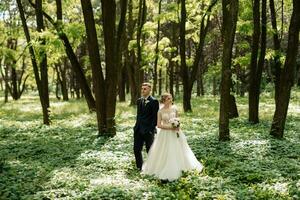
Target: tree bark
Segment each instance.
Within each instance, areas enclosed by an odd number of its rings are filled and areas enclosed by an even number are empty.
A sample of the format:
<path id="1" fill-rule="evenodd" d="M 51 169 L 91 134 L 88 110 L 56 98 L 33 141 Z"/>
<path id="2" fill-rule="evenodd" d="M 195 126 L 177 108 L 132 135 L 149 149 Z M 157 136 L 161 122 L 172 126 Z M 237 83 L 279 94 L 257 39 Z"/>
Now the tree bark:
<path id="1" fill-rule="evenodd" d="M 119 23 L 117 28 L 115 24 L 116 22 L 116 4 L 115 0 L 101 0 L 102 6 L 103 31 L 104 33 L 105 55 L 106 74 L 105 85 L 105 96 L 106 102 L 101 106 L 105 106 L 106 112 L 106 116 L 105 120 L 106 128 L 105 134 L 111 136 L 116 135 L 115 119 L 116 99 L 117 93 L 117 89 L 120 72 L 120 66 L 121 60 L 120 51 L 122 36 L 124 32 L 126 11 L 127 9 L 127 0 L 121 0 L 121 14 Z"/>
<path id="2" fill-rule="evenodd" d="M 134 50 L 130 50 L 127 48 L 125 52 L 126 58 L 126 63 L 128 79 L 129 79 L 131 100 L 130 99 L 130 104 L 131 106 L 136 105 L 136 101 L 139 97 L 140 93 L 139 92 L 139 84 L 137 79 L 138 69 L 136 62 Z M 126 40 L 125 46 L 128 47 L 129 41 L 133 40 L 133 36 L 136 23 L 136 20 L 133 19 L 133 7 L 132 0 L 129 0 L 128 5 L 128 22 Z"/>
<path id="3" fill-rule="evenodd" d="M 142 32 L 143 26 L 146 21 L 147 8 L 146 5 L 146 0 L 141 0 L 139 1 L 139 5 L 138 24 L 136 37 L 137 43 L 137 66 L 138 70 L 137 77 L 137 86 L 140 86 L 144 80 L 144 71 L 142 68 L 143 63 L 142 62 L 142 47 L 141 42 Z"/>
<path id="4" fill-rule="evenodd" d="M 249 95 L 249 118 L 248 120 L 252 123 L 258 123 L 259 121 L 258 115 L 257 92 L 256 88 L 258 87 L 257 82 L 256 84 L 257 78 L 257 72 L 259 67 L 257 61 L 259 47 L 260 31 L 260 0 L 254 0 L 253 9 L 253 23 L 254 25 L 252 39 L 251 59 L 250 70 L 250 74 Z"/>
<path id="5" fill-rule="evenodd" d="M 41 78 L 40 78 L 38 66 L 37 61 L 33 47 L 30 44 L 29 46 L 29 50 L 31 57 L 32 64 L 34 71 L 35 78 L 39 94 L 41 104 L 43 112 L 43 118 L 44 124 L 49 125 L 50 121 L 49 119 L 49 115 L 48 111 L 49 103 L 47 105 L 47 102 L 44 102 L 45 98 L 44 97 L 44 91 L 42 85 Z M 17 3 L 20 14 L 21 19 L 23 28 L 25 35 L 27 43 L 29 44 L 31 41 L 29 30 L 27 25 L 24 11 L 23 6 L 21 2 L 21 0 L 17 0 Z"/>
<path id="6" fill-rule="evenodd" d="M 160 19 L 159 17 L 157 26 L 156 41 L 155 54 L 155 58 L 153 70 L 153 94 L 154 96 L 157 91 L 157 68 L 159 56 L 159 48 L 160 32 Z M 158 11 L 158 15 L 160 18 L 161 10 L 161 6 L 162 0 L 159 0 Z"/>
<path id="7" fill-rule="evenodd" d="M 222 67 L 221 86 L 220 84 L 221 90 L 220 108 L 219 125 L 219 140 L 222 141 L 230 140 L 229 123 L 229 116 L 230 96 L 231 74 L 232 50 L 233 45 L 234 41 L 236 26 L 238 15 L 238 8 L 239 0 L 222 0 L 223 21 L 222 30 L 222 35 L 224 36 L 224 40 L 222 60 Z"/>
<path id="8" fill-rule="evenodd" d="M 106 120 L 107 116 L 106 109 L 106 99 L 105 90 L 106 86 L 104 78 L 102 71 L 100 55 L 95 23 L 93 12 L 92 5 L 90 0 L 81 0 L 82 9 L 83 13 L 85 26 L 86 28 L 87 40 L 89 55 L 92 71 L 92 77 L 94 89 L 95 96 L 96 110 L 98 129 L 99 134 L 102 135 L 107 133 L 107 127 Z"/>
<path id="9" fill-rule="evenodd" d="M 288 44 L 285 63 L 280 78 L 279 92 L 280 96 L 278 98 L 274 115 L 271 129 L 269 133 L 277 138 L 283 138 L 284 130 L 287 114 L 291 90 L 293 84 L 295 71 L 296 60 L 298 52 L 299 36 L 300 22 L 299 24 L 300 18 L 300 1 L 296 0 L 293 0 L 293 10 L 290 24 L 289 29 L 288 40 Z"/>
<path id="10" fill-rule="evenodd" d="M 279 95 L 280 76 L 281 72 L 280 52 L 280 46 L 281 46 L 279 38 L 277 25 L 276 14 L 274 3 L 274 0 L 270 0 L 270 4 L 269 2 L 270 9 L 271 21 L 273 32 L 272 30 L 273 36 L 273 49 L 274 49 L 276 54 L 275 54 L 273 67 L 275 68 L 275 77 L 274 81 L 275 85 L 275 102 L 277 105 L 277 102 Z"/>
<path id="11" fill-rule="evenodd" d="M 217 2 L 217 0 L 212 1 L 204 15 L 203 15 L 200 26 L 200 38 L 196 48 L 196 53 L 193 64 L 193 65 L 190 71 L 187 66 L 186 63 L 186 55 L 185 57 L 186 50 L 185 33 L 186 13 L 185 0 L 181 0 L 181 10 L 180 33 L 180 47 L 181 69 L 181 74 L 183 86 L 183 107 L 185 112 L 190 112 L 192 111 L 191 104 L 190 100 L 191 100 L 192 91 L 194 83 L 195 82 L 197 78 L 198 72 L 200 69 L 201 58 L 203 57 L 203 51 L 205 43 L 205 39 L 208 31 L 208 28 L 210 24 L 210 14 L 212 9 Z"/>
<path id="12" fill-rule="evenodd" d="M 126 78 L 127 70 L 126 72 L 127 66 L 126 68 L 126 63 L 124 63 L 123 67 L 122 65 L 121 75 L 119 81 L 118 91 L 119 99 L 120 102 L 125 102 L 126 100 L 126 93 L 125 88 L 126 90 L 126 84 L 127 80 Z"/>
<path id="13" fill-rule="evenodd" d="M 186 22 L 186 4 L 185 6 L 186 1 L 184 0 L 180 0 L 181 4 L 181 8 L 180 27 L 180 39 L 179 43 L 180 47 L 180 52 L 181 64 L 180 69 L 183 85 L 184 90 L 183 93 L 183 104 L 184 112 L 189 112 L 193 109 L 191 109 L 190 98 L 189 93 L 191 93 L 189 90 L 189 77 L 188 69 L 186 63 L 186 38 L 185 40 L 186 28 L 185 26 Z"/>
<path id="14" fill-rule="evenodd" d="M 47 56 L 46 51 L 42 49 L 40 50 L 39 51 L 39 56 L 41 59 L 39 66 L 41 77 L 41 85 L 42 93 L 41 91 L 43 101 L 42 102 L 42 107 L 44 118 L 44 124 L 50 125 L 49 112 L 50 105 L 49 98 L 48 79 L 48 75 Z M 36 0 L 36 11 L 37 31 L 41 32 L 45 29 L 44 24 L 42 10 L 43 12 L 42 5 L 42 0 Z M 39 39 L 41 41 L 41 45 L 45 45 L 46 42 L 44 37 Z"/>

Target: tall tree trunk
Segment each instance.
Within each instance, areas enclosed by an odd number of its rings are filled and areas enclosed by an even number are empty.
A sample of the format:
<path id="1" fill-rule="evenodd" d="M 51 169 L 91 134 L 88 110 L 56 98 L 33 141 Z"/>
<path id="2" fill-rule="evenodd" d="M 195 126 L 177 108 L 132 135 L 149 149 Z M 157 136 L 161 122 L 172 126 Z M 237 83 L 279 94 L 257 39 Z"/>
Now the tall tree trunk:
<path id="1" fill-rule="evenodd" d="M 106 86 L 103 75 L 102 71 L 101 62 L 98 43 L 96 30 L 94 17 L 93 12 L 92 5 L 90 0 L 81 0 L 82 9 L 84 17 L 85 26 L 86 28 L 87 40 L 89 55 L 90 60 L 92 69 L 92 77 L 94 89 L 96 106 L 96 110 L 98 129 L 99 134 L 102 135 L 107 132 L 107 127 L 106 120 L 107 116 L 106 109 L 106 99 L 105 90 Z"/>
<path id="2" fill-rule="evenodd" d="M 127 0 L 121 0 L 121 15 L 119 23 L 116 29 L 116 4 L 115 0 L 101 0 L 102 6 L 103 28 L 104 36 L 105 52 L 106 74 L 105 86 L 106 96 L 106 130 L 108 135 L 116 135 L 115 118 L 116 100 L 118 79 L 120 72 L 120 49 L 122 36 L 124 31 L 126 11 L 127 9 Z"/>
<path id="3" fill-rule="evenodd" d="M 172 61 L 173 56 L 172 55 L 171 58 L 169 60 L 169 89 L 170 87 L 169 91 L 170 93 L 174 98 L 174 75 L 175 77 L 174 70 L 174 61 Z M 173 55 L 173 53 L 171 54 Z"/>
<path id="4" fill-rule="evenodd" d="M 146 0 L 141 0 L 139 1 L 139 5 L 138 24 L 136 37 L 137 43 L 137 65 L 139 74 L 138 72 L 137 75 L 137 84 L 139 87 L 144 80 L 144 71 L 142 68 L 142 47 L 141 42 L 142 32 L 143 26 L 146 21 L 147 8 L 146 5 Z"/>
<path id="5" fill-rule="evenodd" d="M 213 78 L 213 85 L 212 92 L 213 96 L 216 96 L 217 94 L 217 81 L 215 75 Z"/>
<path id="6" fill-rule="evenodd" d="M 162 93 L 162 69 L 159 69 L 158 78 L 158 94 L 161 95 Z"/>
<path id="7" fill-rule="evenodd" d="M 159 18 L 158 21 L 157 28 L 156 39 L 155 56 L 154 66 L 153 73 L 153 94 L 154 96 L 157 90 L 157 68 L 159 56 L 159 48 L 160 32 L 160 20 L 161 8 L 161 4 L 162 0 L 159 0 L 158 11 Z"/>
<path id="8" fill-rule="evenodd" d="M 260 0 L 254 0 L 253 9 L 253 22 L 254 26 L 253 30 L 252 41 L 251 61 L 250 68 L 250 75 L 249 96 L 249 121 L 253 123 L 257 123 L 259 122 L 258 115 L 258 105 L 256 100 L 257 98 L 256 87 L 258 87 L 257 82 L 256 84 L 257 78 L 256 79 L 257 74 L 257 70 L 259 66 L 258 65 L 257 60 L 259 47 L 260 31 Z"/>
<path id="9" fill-rule="evenodd" d="M 121 74 L 119 82 L 118 90 L 119 100 L 121 102 L 125 102 L 126 100 L 126 84 L 127 80 L 126 78 L 127 70 L 126 72 L 127 66 L 126 68 L 126 63 L 124 63 L 124 65 L 122 67 Z"/>
<path id="10" fill-rule="evenodd" d="M 118 72 L 118 77 L 119 77 L 118 81 L 119 85 L 118 86 L 119 100 L 121 101 L 125 101 L 125 93 L 126 75 L 127 73 L 125 64 L 127 62 L 123 62 L 122 59 L 124 52 L 126 46 L 127 48 L 126 33 L 126 17 L 128 0 L 123 0 L 119 2 L 120 4 L 120 10 L 121 14 L 119 23 L 117 28 L 116 41 L 116 57 L 117 61 L 116 64 L 117 64 L 116 68 L 119 69 Z"/>
<path id="11" fill-rule="evenodd" d="M 135 56 L 134 50 L 129 50 L 128 47 L 129 41 L 133 40 L 133 36 L 136 23 L 136 20 L 133 19 L 133 7 L 132 0 L 129 0 L 128 5 L 128 20 L 126 43 L 125 45 L 127 48 L 125 52 L 126 58 L 125 60 L 127 69 L 127 73 L 129 81 L 130 87 L 130 93 L 131 97 L 130 104 L 131 106 L 136 105 L 136 101 L 140 95 L 139 90 L 140 89 L 136 79 L 138 71 Z"/>
<path id="12" fill-rule="evenodd" d="M 186 28 L 185 26 L 186 22 L 186 1 L 184 0 L 180 0 L 181 4 L 181 8 L 180 27 L 180 49 L 180 54 L 181 62 L 180 69 L 183 85 L 183 104 L 184 112 L 188 112 L 192 110 L 191 107 L 190 98 L 189 94 L 190 96 L 191 93 L 189 89 L 189 76 L 188 69 L 186 63 L 186 38 L 185 40 Z"/>
<path id="13" fill-rule="evenodd" d="M 169 60 L 170 75 L 169 78 L 170 89 L 170 93 L 175 99 L 174 85 L 174 81 L 175 83 L 174 77 L 176 77 L 176 68 L 177 62 L 173 61 L 172 59 L 176 57 L 178 54 L 177 55 L 177 51 L 174 50 L 171 52 L 171 56 Z M 175 50 L 178 43 L 177 28 L 178 27 L 177 23 L 173 23 L 171 24 L 172 30 L 172 43 L 171 43 Z"/>
<path id="14" fill-rule="evenodd" d="M 219 141 L 225 141 L 230 139 L 229 124 L 229 116 L 230 96 L 231 74 L 232 50 L 235 34 L 238 15 L 238 8 L 239 0 L 222 0 L 223 21 L 222 30 L 222 35 L 224 36 L 224 40 L 222 60 L 222 67 L 221 88 L 220 92 L 221 92 L 220 106 L 219 127 Z"/>
<path id="15" fill-rule="evenodd" d="M 261 18 L 261 39 L 260 52 L 257 69 L 256 76 L 256 83 L 255 92 L 256 96 L 255 103 L 255 107 L 257 110 L 257 119 L 259 119 L 258 115 L 259 105 L 260 89 L 261 85 L 262 71 L 264 67 L 265 63 L 266 45 L 267 27 L 267 4 L 267 0 L 262 0 L 262 4 L 261 13 L 262 13 Z"/>
<path id="16" fill-rule="evenodd" d="M 7 103 L 8 101 L 9 88 L 9 84 L 7 78 L 8 80 L 8 70 L 7 65 L 4 70 L 5 70 L 4 74 L 5 73 L 3 77 L 4 77 L 5 84 L 4 97 L 4 102 Z"/>
<path id="17" fill-rule="evenodd" d="M 201 58 L 203 57 L 203 51 L 205 43 L 205 39 L 208 31 L 208 28 L 210 24 L 210 14 L 212 9 L 217 2 L 217 0 L 212 1 L 207 10 L 204 14 L 201 21 L 200 27 L 200 31 L 199 42 L 197 45 L 196 49 L 196 53 L 191 71 L 186 64 L 186 59 L 185 55 L 186 51 L 185 33 L 186 13 L 186 11 L 185 0 L 181 0 L 181 5 L 180 38 L 180 47 L 181 69 L 181 74 L 183 86 L 183 103 L 184 111 L 187 112 L 191 112 L 192 110 L 190 101 L 194 82 L 195 82 L 197 78 L 198 72 L 200 69 L 200 63 L 202 62 Z"/>
<path id="18" fill-rule="evenodd" d="M 300 22 L 299 24 L 300 18 L 300 0 L 293 0 L 293 10 L 289 29 L 288 40 L 288 44 L 285 63 L 282 72 L 280 79 L 279 92 L 280 96 L 278 97 L 278 101 L 276 105 L 276 109 L 274 115 L 271 129 L 270 134 L 278 138 L 282 138 L 284 133 L 284 129 L 287 115 L 288 107 L 290 98 L 291 88 L 293 85 L 295 70 L 296 60 L 298 52 L 299 36 Z"/>
<path id="19" fill-rule="evenodd" d="M 44 119 L 44 124 L 50 125 L 49 113 L 49 109 L 50 105 L 49 98 L 48 79 L 48 74 L 47 59 L 47 55 L 44 49 L 40 49 L 42 50 L 39 50 L 39 56 L 41 59 L 39 65 L 41 76 L 41 85 L 42 93 L 41 91 L 42 97 L 42 107 Z M 45 29 L 44 24 L 42 10 L 43 12 L 42 4 L 42 0 L 36 0 L 36 11 L 37 31 L 41 32 Z M 40 38 L 41 44 L 41 45 L 45 45 L 45 42 L 46 44 L 45 38 Z"/>
<path id="20" fill-rule="evenodd" d="M 270 5 L 270 9 L 271 21 L 273 32 L 272 30 L 273 36 L 273 48 L 275 51 L 274 61 L 275 75 L 275 102 L 277 105 L 277 101 L 279 96 L 279 94 L 280 77 L 281 71 L 280 52 L 280 42 L 279 38 L 277 25 L 276 14 L 274 3 L 274 0 L 270 0 L 269 7 Z"/>
<path id="21" fill-rule="evenodd" d="M 39 73 L 37 61 L 33 47 L 30 44 L 29 46 L 29 50 L 31 57 L 32 65 L 34 70 L 34 74 L 38 90 L 41 104 L 42 105 L 43 113 L 43 118 L 44 124 L 48 124 L 50 123 L 48 109 L 47 109 L 49 106 L 49 102 L 48 105 L 44 102 L 45 98 L 44 97 L 41 79 Z M 21 0 L 17 0 L 17 3 L 20 14 L 21 19 L 27 43 L 29 44 L 31 41 L 31 40 L 24 12 L 23 6 L 21 2 Z"/>
<path id="22" fill-rule="evenodd" d="M 56 66 L 57 73 L 60 86 L 61 86 L 61 91 L 63 98 L 64 101 L 68 101 L 68 95 L 67 80 L 66 76 L 67 62 L 63 67 L 61 63 L 58 63 Z M 57 9 L 56 10 L 57 22 L 62 24 L 63 15 L 62 14 L 62 5 L 61 0 L 56 0 L 56 5 Z M 64 60 L 66 61 L 65 57 Z"/>
<path id="23" fill-rule="evenodd" d="M 203 79 L 203 75 L 202 70 L 198 72 L 197 81 L 197 94 L 198 98 L 200 96 L 204 96 L 204 88 Z"/>

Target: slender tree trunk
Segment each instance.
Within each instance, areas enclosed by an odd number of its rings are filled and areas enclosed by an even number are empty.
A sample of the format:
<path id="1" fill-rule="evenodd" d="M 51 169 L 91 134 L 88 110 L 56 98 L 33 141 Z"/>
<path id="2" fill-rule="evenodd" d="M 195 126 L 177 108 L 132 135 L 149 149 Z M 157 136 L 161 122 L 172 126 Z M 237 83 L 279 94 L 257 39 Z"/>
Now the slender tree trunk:
<path id="1" fill-rule="evenodd" d="M 213 77 L 213 85 L 212 92 L 213 96 L 216 96 L 217 94 L 217 82 L 216 77 Z"/>
<path id="2" fill-rule="evenodd" d="M 160 89 L 158 91 L 159 95 L 162 95 L 162 69 L 159 69 L 158 78 L 158 87 L 159 85 L 158 89 Z"/>
<path id="3" fill-rule="evenodd" d="M 177 55 L 177 51 L 172 51 L 171 54 L 171 56 L 169 60 L 170 74 L 169 79 L 170 89 L 170 93 L 175 99 L 174 86 L 174 81 L 175 83 L 174 77 L 176 77 L 176 62 L 171 59 L 175 58 Z M 177 30 L 177 26 L 178 27 L 176 23 L 172 23 L 171 25 L 172 29 L 172 47 L 176 47 L 178 43 L 178 38 L 176 28 Z"/>
<path id="4" fill-rule="evenodd" d="M 4 102 L 7 103 L 8 101 L 9 88 L 9 84 L 7 78 L 8 80 L 8 70 L 7 65 L 4 70 L 6 71 L 4 73 L 6 74 L 2 77 L 6 77 L 4 79 L 5 83 L 4 98 Z"/>
<path id="5" fill-rule="evenodd" d="M 122 59 L 127 44 L 128 44 L 126 40 L 126 17 L 128 0 L 123 0 L 119 2 L 120 4 L 120 12 L 121 14 L 119 23 L 117 28 L 116 39 L 116 52 L 117 64 L 116 68 L 119 69 L 118 72 L 119 81 L 118 79 L 119 84 L 118 88 L 119 98 L 120 101 L 125 101 L 125 94 L 126 74 L 127 74 L 126 67 L 126 62 L 123 62 Z"/>
<path id="6" fill-rule="evenodd" d="M 258 86 L 256 82 L 257 80 L 257 70 L 259 66 L 258 67 L 257 60 L 259 47 L 260 29 L 260 0 L 254 0 L 253 9 L 253 22 L 254 26 L 253 30 L 252 41 L 251 61 L 250 68 L 250 76 L 249 97 L 249 121 L 253 123 L 257 123 L 259 122 L 258 115 L 258 111 L 257 96 L 256 89 Z"/>
<path id="7" fill-rule="evenodd" d="M 196 51 L 195 59 L 194 60 L 192 69 L 190 71 L 186 64 L 186 55 L 185 57 L 186 52 L 185 31 L 186 15 L 186 11 L 185 0 L 181 0 L 181 5 L 180 38 L 180 47 L 181 69 L 181 74 L 183 86 L 183 103 L 184 111 L 187 112 L 191 112 L 192 110 L 190 101 L 194 82 L 195 82 L 197 78 L 198 72 L 200 69 L 200 63 L 202 62 L 201 58 L 203 57 L 203 51 L 205 43 L 205 39 L 208 31 L 208 28 L 210 24 L 210 14 L 213 7 L 217 2 L 216 0 L 212 1 L 204 15 L 203 15 L 200 26 L 200 36 L 199 44 L 197 44 Z"/>
<path id="8" fill-rule="evenodd" d="M 238 15 L 238 8 L 239 0 L 222 0 L 223 21 L 222 30 L 222 34 L 224 37 L 223 53 L 222 60 L 222 73 L 220 89 L 221 93 L 220 105 L 219 128 L 219 140 L 222 141 L 230 140 L 229 123 L 229 116 L 230 96 L 231 74 L 232 50 L 233 45 L 234 41 L 236 26 Z"/>
<path id="9" fill-rule="evenodd" d="M 82 9 L 84 17 L 85 26 L 86 28 L 87 40 L 89 55 L 90 60 L 92 69 L 92 77 L 94 89 L 96 106 L 97 121 L 99 134 L 102 135 L 107 132 L 107 124 L 106 120 L 107 116 L 106 107 L 106 99 L 105 90 L 106 86 L 104 78 L 102 71 L 101 62 L 98 43 L 96 30 L 94 17 L 93 12 L 92 5 L 90 0 L 81 0 Z"/>
<path id="10" fill-rule="evenodd" d="M 61 87 L 61 91 L 63 98 L 64 101 L 68 101 L 68 95 L 67 80 L 66 76 L 67 62 L 63 67 L 61 63 L 60 63 L 56 65 L 57 69 L 59 83 Z M 57 6 L 56 12 L 57 18 L 57 22 L 62 24 L 63 15 L 62 14 L 62 5 L 61 0 L 56 0 L 56 8 Z M 65 58 L 64 60 L 66 60 Z"/>
<path id="11" fill-rule="evenodd" d="M 170 69 L 169 78 L 169 85 L 170 91 L 169 89 L 170 94 L 174 97 L 174 75 L 175 77 L 174 72 L 174 62 L 172 61 L 173 55 L 169 60 L 169 71 Z"/>
<path id="12" fill-rule="evenodd" d="M 155 53 L 155 57 L 153 73 L 153 94 L 154 96 L 157 90 L 157 68 L 159 56 L 159 48 L 160 32 L 160 18 L 158 21 L 156 37 L 156 42 Z M 158 12 L 159 17 L 161 13 L 161 4 L 162 0 L 159 0 L 159 3 L 158 8 L 159 6 Z"/>
<path id="13" fill-rule="evenodd" d="M 125 62 L 123 67 L 122 65 L 121 77 L 120 75 L 120 77 L 118 89 L 119 101 L 121 102 L 125 102 L 126 100 L 126 84 L 127 80 L 126 78 L 127 70 L 126 72 L 127 67 L 125 66 L 126 64 Z"/>
<path id="14" fill-rule="evenodd" d="M 255 103 L 255 107 L 257 110 L 257 119 L 259 119 L 258 112 L 259 108 L 259 104 L 260 90 L 261 85 L 262 71 L 264 67 L 265 63 L 266 44 L 267 28 L 267 13 L 266 15 L 267 8 L 266 10 L 267 4 L 267 0 L 262 0 L 262 6 L 261 11 L 262 9 L 261 22 L 261 37 L 260 54 L 258 62 L 257 70 L 256 75 L 256 80 L 255 97 L 256 95 Z"/>
<path id="15" fill-rule="evenodd" d="M 204 90 L 203 79 L 203 75 L 202 71 L 199 71 L 199 73 L 197 79 L 197 94 L 198 98 L 200 96 L 204 96 Z"/>
<path id="16" fill-rule="evenodd" d="M 175 73 L 177 74 L 175 81 L 175 93 L 176 95 L 174 96 L 179 96 L 180 92 L 180 88 L 179 83 L 180 81 L 179 76 L 180 70 L 180 66 L 176 63 L 175 67 L 176 71 Z"/>
<path id="17" fill-rule="evenodd" d="M 184 112 L 190 112 L 193 110 L 191 109 L 190 96 L 191 92 L 189 86 L 189 74 L 188 69 L 186 63 L 186 38 L 185 40 L 186 28 L 185 26 L 186 22 L 186 1 L 184 0 L 180 0 L 181 4 L 181 8 L 180 27 L 180 52 L 181 64 L 180 69 L 183 85 L 183 104 Z"/>
<path id="18" fill-rule="evenodd" d="M 127 0 L 121 0 L 121 15 L 119 23 L 116 29 L 116 4 L 115 0 L 102 0 L 102 8 L 103 26 L 104 38 L 105 50 L 106 78 L 106 106 L 106 127 L 108 135 L 116 135 L 115 118 L 116 100 L 118 79 L 120 72 L 120 58 L 119 54 L 121 43 L 121 39 L 124 31 L 125 21 L 125 17 L 127 6 Z"/>
<path id="19" fill-rule="evenodd" d="M 271 21 L 273 32 L 272 30 L 273 36 L 273 49 L 274 49 L 276 53 L 274 59 L 274 63 L 273 67 L 275 68 L 275 102 L 277 105 L 277 101 L 279 96 L 279 93 L 280 77 L 281 71 L 280 52 L 280 43 L 277 26 L 276 13 L 274 4 L 274 0 L 270 0 L 269 7 L 270 5 L 270 9 Z"/>
<path id="20" fill-rule="evenodd" d="M 44 124 L 48 124 L 47 125 L 50 123 L 48 110 L 47 108 L 49 107 L 49 103 L 47 104 L 48 103 L 43 101 L 47 99 L 43 98 L 45 89 L 43 90 L 38 68 L 37 60 L 36 59 L 34 50 L 32 46 L 29 46 L 29 50 L 31 57 L 32 64 L 34 71 L 35 78 L 39 94 L 40 100 L 42 106 L 43 114 L 43 118 Z M 29 44 L 31 41 L 29 32 L 24 12 L 23 6 L 21 2 L 21 0 L 17 0 L 17 3 L 20 14 L 21 19 L 27 43 Z"/>
<path id="21" fill-rule="evenodd" d="M 141 0 L 139 1 L 139 5 L 138 24 L 136 37 L 137 43 L 137 65 L 138 69 L 137 78 L 137 84 L 139 87 L 144 80 L 144 71 L 142 68 L 142 51 L 141 42 L 142 32 L 143 26 L 146 21 L 146 15 L 147 9 L 146 4 L 146 0 Z"/>
<path id="22" fill-rule="evenodd" d="M 39 64 L 40 71 L 41 75 L 41 85 L 42 93 L 41 91 L 43 101 L 42 102 L 42 107 L 44 118 L 44 124 L 50 125 L 49 112 L 50 105 L 49 98 L 48 79 L 48 74 L 47 59 L 47 55 L 44 49 L 40 49 L 39 52 L 41 60 Z M 37 31 L 41 32 L 45 29 L 44 24 L 42 10 L 43 12 L 42 4 L 42 0 L 36 0 L 36 11 Z M 40 39 L 42 45 L 45 45 L 46 42 L 44 38 Z"/>
<path id="23" fill-rule="evenodd" d="M 138 71 L 135 56 L 134 50 L 128 50 L 128 48 L 127 48 L 125 52 L 126 58 L 126 63 L 128 79 L 129 79 L 131 100 L 130 99 L 130 104 L 131 106 L 136 105 L 136 101 L 140 95 L 139 90 L 140 89 L 136 79 Z M 133 40 L 133 36 L 136 22 L 136 20 L 133 20 L 133 12 L 132 14 L 133 9 L 132 0 L 129 0 L 128 5 L 128 18 L 127 35 L 126 42 L 125 46 L 128 47 L 129 42 L 129 41 Z"/>
<path id="24" fill-rule="evenodd" d="M 287 114 L 291 90 L 293 84 L 295 71 L 296 60 L 298 52 L 299 36 L 300 22 L 299 24 L 300 18 L 300 1 L 296 0 L 293 0 L 293 11 L 290 24 L 288 38 L 288 44 L 285 63 L 282 72 L 280 79 L 279 92 L 280 96 L 278 97 L 278 101 L 276 105 L 276 109 L 274 115 L 271 129 L 270 134 L 278 138 L 283 138 L 284 130 Z"/>

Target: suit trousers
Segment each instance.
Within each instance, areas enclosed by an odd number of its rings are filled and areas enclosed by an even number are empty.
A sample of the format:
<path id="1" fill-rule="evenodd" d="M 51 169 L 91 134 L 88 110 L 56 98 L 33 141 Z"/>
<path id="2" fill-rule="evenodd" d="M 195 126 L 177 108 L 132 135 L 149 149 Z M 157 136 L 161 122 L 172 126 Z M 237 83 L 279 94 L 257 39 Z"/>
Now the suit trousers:
<path id="1" fill-rule="evenodd" d="M 135 132 L 134 133 L 134 153 L 136 162 L 136 166 L 140 171 L 142 168 L 143 162 L 142 151 L 144 143 L 145 143 L 147 154 L 154 140 L 154 134 L 152 133 L 147 133 L 143 134 L 138 131 L 137 131 Z"/>

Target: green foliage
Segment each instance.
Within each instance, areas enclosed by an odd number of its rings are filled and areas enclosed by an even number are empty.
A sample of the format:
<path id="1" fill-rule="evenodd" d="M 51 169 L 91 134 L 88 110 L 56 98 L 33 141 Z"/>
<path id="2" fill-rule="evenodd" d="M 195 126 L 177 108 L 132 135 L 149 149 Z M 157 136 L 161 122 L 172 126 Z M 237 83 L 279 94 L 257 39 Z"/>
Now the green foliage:
<path id="1" fill-rule="evenodd" d="M 242 67 L 240 68 L 246 69 L 250 66 L 249 65 L 251 58 L 251 53 L 247 53 L 247 54 L 243 56 L 237 57 L 233 60 L 233 64 L 235 65 L 239 65 Z"/>
<path id="2" fill-rule="evenodd" d="M 300 131 L 299 104 L 300 91 L 293 90 L 287 121 L 284 140 L 273 139 L 269 134 L 274 106 L 273 97 L 266 93 L 262 94 L 260 109 L 261 124 L 252 125 L 247 122 L 247 98 L 238 98 L 237 101 L 240 117 L 231 121 L 230 126 L 232 140 L 228 142 L 217 142 L 219 98 L 210 96 L 192 99 L 193 113 L 182 114 L 182 104 L 177 102 L 181 114 L 182 128 L 195 155 L 204 165 L 204 171 L 200 173 L 194 171 L 184 172 L 181 178 L 176 181 L 165 184 L 150 176 L 143 176 L 135 169 L 134 158 L 132 150 L 133 138 L 132 128 L 135 120 L 135 109 L 128 106 L 129 102 L 117 104 L 117 134 L 114 138 L 97 137 L 95 113 L 89 113 L 84 101 L 78 101 L 60 102 L 51 98 L 52 123 L 50 127 L 41 125 L 42 120 L 40 104 L 37 96 L 26 96 L 19 101 L 1 105 L 0 119 L 0 199 L 231 199 L 297 199 L 300 195 L 299 190 L 300 150 L 299 135 Z M 181 102 L 181 98 L 176 101 Z"/>

